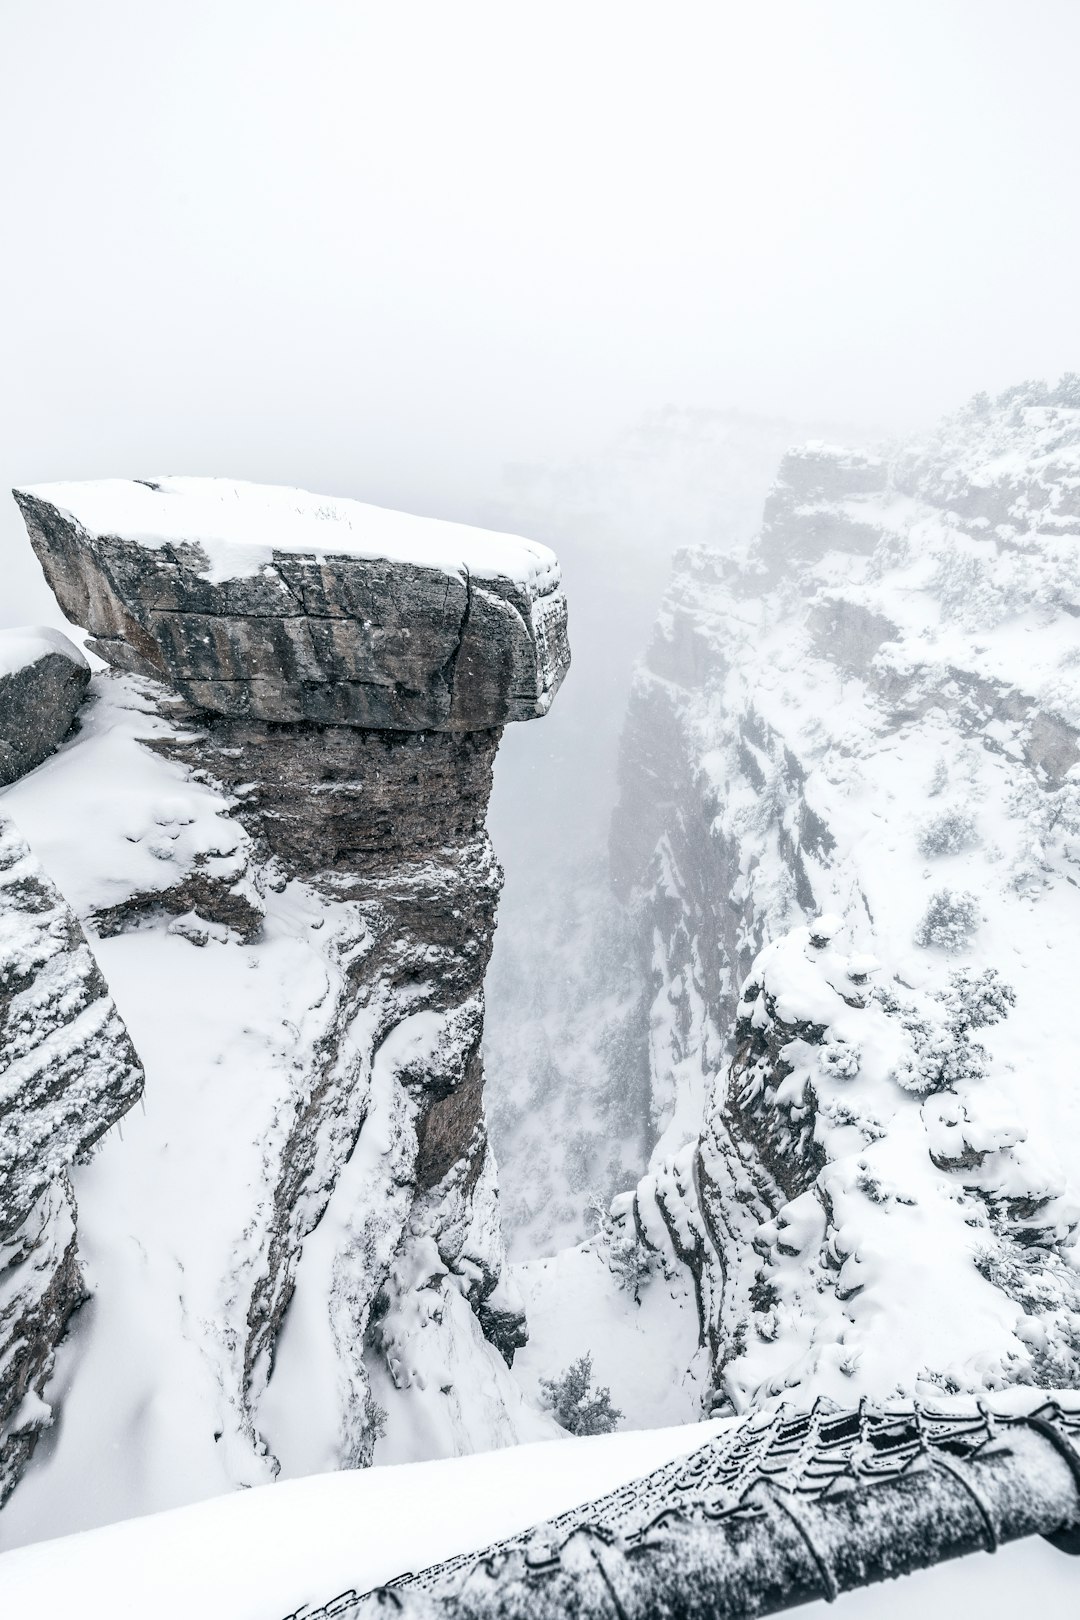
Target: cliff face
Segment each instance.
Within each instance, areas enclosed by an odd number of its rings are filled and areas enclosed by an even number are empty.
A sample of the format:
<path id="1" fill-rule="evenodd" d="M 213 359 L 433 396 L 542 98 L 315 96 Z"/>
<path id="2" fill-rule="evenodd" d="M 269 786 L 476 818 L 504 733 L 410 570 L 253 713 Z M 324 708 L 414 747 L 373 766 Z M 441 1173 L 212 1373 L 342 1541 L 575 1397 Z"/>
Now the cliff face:
<path id="1" fill-rule="evenodd" d="M 640 962 L 654 989 L 650 1059 L 660 1142 L 637 1193 L 617 1202 L 618 1225 L 650 1256 L 692 1280 L 711 1399 L 740 1406 L 796 1388 L 841 1398 L 1070 1380 L 1080 1373 L 1075 1250 L 1080 1134 L 1055 1011 L 1069 1001 L 1067 945 L 1080 921 L 1074 868 L 1080 852 L 1077 558 L 1080 554 L 1080 386 L 1069 378 L 1057 389 L 1022 389 L 973 404 L 931 438 L 883 458 L 816 445 L 785 458 L 757 541 L 739 557 L 682 552 L 628 717 L 611 856 L 620 892 L 643 922 Z"/>
<path id="2" fill-rule="evenodd" d="M 141 1096 L 142 1070 L 79 923 L 8 817 L 0 812 L 0 1504 L 8 1496 L 53 1413 L 43 1397 L 57 1346 L 85 1293 L 76 1244 L 76 1210 L 69 1171 Z M 69 730 L 90 674 L 78 650 L 52 631 L 0 633 L 0 767 L 8 784 L 55 748 Z"/>
<path id="3" fill-rule="evenodd" d="M 119 1418 L 95 1415 L 88 1398 L 111 1347 L 132 1383 L 119 1420 L 150 1392 L 161 1411 L 139 1442 L 146 1468 L 137 1493 L 119 1476 L 107 1481 L 105 1512 L 148 1508 L 271 1475 L 368 1461 L 498 1444 L 548 1428 L 526 1408 L 505 1366 L 525 1337 L 521 1306 L 504 1273 L 495 1173 L 483 1122 L 483 985 L 502 877 L 483 824 L 502 724 L 546 712 L 569 662 L 556 561 L 542 546 L 289 492 L 174 479 L 158 485 L 56 486 L 19 494 L 32 540 L 61 603 L 118 673 L 97 677 L 88 734 L 21 817 L 38 827 L 50 866 L 99 934 L 99 953 L 148 1067 L 147 1122 L 85 1199 L 86 1219 L 104 1228 L 130 1221 L 146 1254 L 147 1288 L 171 1326 L 149 1329 L 150 1306 L 125 1301 L 124 1263 L 114 1254 L 101 1281 L 100 1335 L 74 1367 L 65 1433 L 49 1462 L 11 1504 L 29 1526 L 59 1488 L 88 1471 L 95 1441 Z M 105 808 L 105 823 L 82 868 L 54 800 L 78 778 L 84 804 Z M 120 815 L 104 777 L 111 764 L 122 776 Z"/>

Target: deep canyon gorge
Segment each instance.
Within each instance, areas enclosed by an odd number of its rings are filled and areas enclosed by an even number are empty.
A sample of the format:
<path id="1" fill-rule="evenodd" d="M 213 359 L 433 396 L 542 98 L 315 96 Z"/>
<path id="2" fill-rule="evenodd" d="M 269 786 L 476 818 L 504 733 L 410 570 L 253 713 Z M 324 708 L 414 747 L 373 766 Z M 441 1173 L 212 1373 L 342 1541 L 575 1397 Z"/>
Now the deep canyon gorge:
<path id="1" fill-rule="evenodd" d="M 4 773 L 3 1145 L 0 1524 L 11 1545 L 282 1478 L 475 1452 L 559 1436 L 547 1384 L 585 1355 L 629 1429 L 778 1412 L 787 1404 L 1035 1397 L 1080 1377 L 1076 1251 L 1080 1108 L 1064 1078 L 1058 1013 L 1069 997 L 1080 857 L 1080 574 L 1080 384 L 1072 378 L 976 399 L 930 434 L 874 449 L 815 440 L 780 451 L 777 426 L 762 428 L 752 469 L 737 483 L 751 426 L 668 419 L 648 453 L 713 434 L 705 523 L 686 524 L 644 658 L 588 673 L 575 700 L 559 563 L 547 545 L 291 491 L 188 479 L 39 486 L 16 494 L 37 558 L 95 667 L 59 632 L 7 632 L 0 650 L 0 768 Z M 537 860 L 495 929 L 502 875 L 486 824 L 494 774 L 496 809 Z M 499 518 L 556 539 L 562 495 L 532 491 Z M 611 557 L 596 553 L 582 613 L 642 614 L 609 587 Z M 545 716 L 556 700 L 550 758 L 530 732 L 497 762 L 504 726 Z M 626 698 L 625 720 L 602 773 L 585 755 Z M 570 838 L 580 760 L 581 837 Z M 725 455 L 734 494 L 715 494 Z M 536 741 L 536 779 L 518 764 Z"/>

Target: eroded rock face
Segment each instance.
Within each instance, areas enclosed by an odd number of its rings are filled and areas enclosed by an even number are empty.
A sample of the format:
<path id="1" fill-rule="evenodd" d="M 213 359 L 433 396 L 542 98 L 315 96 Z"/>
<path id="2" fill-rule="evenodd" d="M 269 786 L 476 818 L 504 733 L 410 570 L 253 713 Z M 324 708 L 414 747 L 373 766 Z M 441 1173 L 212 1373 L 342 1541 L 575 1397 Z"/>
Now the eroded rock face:
<path id="1" fill-rule="evenodd" d="M 0 788 L 10 784 L 48 757 L 70 732 L 91 677 L 85 657 L 67 637 L 51 629 L 0 630 Z"/>
<path id="2" fill-rule="evenodd" d="M 565 607 L 556 560 L 546 548 L 514 538 L 409 518 L 352 502 L 215 480 L 174 479 L 150 485 L 116 480 L 101 484 L 44 486 L 16 493 L 35 550 L 63 609 L 94 636 L 94 649 L 114 666 L 162 679 L 203 710 L 269 722 L 308 722 L 410 732 L 487 730 L 546 713 L 569 662 Z"/>
<path id="3" fill-rule="evenodd" d="M 1058 1035 L 1039 1009 L 1068 1002 L 1072 980 L 1056 949 L 1080 927 L 1075 871 L 1080 831 L 1080 568 L 1080 381 L 1068 377 L 1054 389 L 1028 384 L 995 400 L 976 400 L 927 438 L 886 459 L 817 445 L 784 457 L 758 539 L 743 553 L 679 552 L 650 653 L 636 680 L 622 755 L 622 802 L 613 824 L 613 875 L 641 925 L 641 969 L 654 989 L 648 1061 L 662 1134 L 646 1176 L 618 1214 L 645 1249 L 692 1273 L 711 1396 L 739 1407 L 789 1394 L 980 1388 L 1077 1376 L 1075 1277 L 1080 1140 L 1060 1101 Z M 928 1275 L 938 1292 L 933 1313 L 916 1301 Z"/>
<path id="4" fill-rule="evenodd" d="M 78 923 L 9 820 L 0 815 L 0 1502 L 10 1492 L 50 1412 L 42 1398 L 58 1341 L 71 1314 L 83 1297 L 75 1244 L 75 1206 L 67 1171 L 140 1097 L 143 1080 L 140 1064 Z"/>
<path id="5" fill-rule="evenodd" d="M 307 875 L 326 870 L 355 873 L 384 871 L 427 852 L 475 839 L 483 828 L 501 730 L 458 733 L 383 731 L 305 723 L 286 725 L 223 719 L 207 720 L 203 741 L 174 750 L 174 757 L 195 758 L 238 796 L 240 817 L 255 839 L 291 873 Z"/>
<path id="6" fill-rule="evenodd" d="M 505 1274 L 495 1175 L 483 1112 L 483 989 L 502 877 L 484 825 L 502 724 L 546 713 L 569 662 L 557 562 L 544 547 L 300 494 L 176 479 L 160 485 L 57 486 L 18 495 L 35 548 L 66 611 L 93 632 L 95 648 L 117 669 L 141 676 L 158 721 L 150 748 L 223 796 L 235 837 L 162 848 L 164 882 L 93 911 L 101 934 L 151 926 L 233 948 L 294 922 L 326 969 L 318 1001 L 273 1010 L 298 1043 L 285 1092 L 260 1143 L 260 1179 L 229 1287 L 227 1389 L 242 1441 L 260 1460 L 261 1402 L 273 1401 L 282 1326 L 294 1298 L 334 1359 L 337 1407 L 324 1466 L 369 1463 L 380 1424 L 367 1369 L 380 1356 L 397 1389 L 427 1389 L 466 1437 L 448 1364 L 481 1352 L 482 1398 L 500 1411 L 499 1367 L 525 1339 L 521 1305 Z M 518 1437 L 504 1416 L 490 1433 Z"/>

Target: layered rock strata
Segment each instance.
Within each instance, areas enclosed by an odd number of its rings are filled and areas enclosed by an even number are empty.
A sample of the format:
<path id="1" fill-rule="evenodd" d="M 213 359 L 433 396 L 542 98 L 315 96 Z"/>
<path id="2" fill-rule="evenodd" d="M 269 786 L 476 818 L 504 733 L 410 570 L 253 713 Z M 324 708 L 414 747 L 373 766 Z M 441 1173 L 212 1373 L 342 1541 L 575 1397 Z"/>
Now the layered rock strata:
<path id="1" fill-rule="evenodd" d="M 11 1491 L 52 1412 L 42 1397 L 66 1323 L 85 1295 L 76 1250 L 76 1211 L 68 1171 L 139 1100 L 143 1081 L 141 1067 L 78 922 L 9 819 L 0 814 L 0 1504 Z"/>
<path id="2" fill-rule="evenodd" d="M 621 893 L 642 920 L 641 964 L 654 989 L 650 1057 L 660 1142 L 637 1194 L 621 1203 L 620 1218 L 646 1253 L 693 1278 L 712 1398 L 738 1406 L 795 1388 L 833 1395 L 973 1389 L 1078 1376 L 1075 1187 L 1080 1144 L 1068 1095 L 1057 1083 L 1059 1024 L 1047 1011 L 1070 998 L 1063 946 L 1080 922 L 1074 868 L 1080 854 L 1078 580 L 1080 528 L 1080 382 L 977 400 L 933 435 L 885 457 L 815 445 L 785 458 L 757 540 L 743 554 L 681 553 L 627 724 L 611 857 Z"/>
<path id="3" fill-rule="evenodd" d="M 93 910 L 99 930 L 110 935 L 162 919 L 194 943 L 259 941 L 264 922 L 278 936 L 286 910 L 322 961 L 325 988 L 314 1004 L 282 1007 L 298 1041 L 287 1087 L 262 1135 L 260 1185 L 230 1288 L 229 1376 L 244 1443 L 259 1454 L 260 1401 L 270 1379 L 294 1376 L 279 1358 L 281 1331 L 295 1294 L 333 1361 L 332 1463 L 365 1463 L 384 1424 L 369 1388 L 375 1361 L 399 1390 L 414 1386 L 452 1407 L 457 1398 L 446 1371 L 469 1334 L 462 1308 L 507 1362 L 524 1336 L 522 1313 L 504 1274 L 495 1177 L 483 1120 L 483 985 L 502 877 L 483 825 L 502 725 L 545 713 L 567 668 L 566 613 L 554 556 L 531 543 L 292 492 L 188 479 L 150 485 L 52 486 L 18 494 L 32 541 L 64 610 L 92 633 L 94 648 L 118 670 L 144 678 L 147 701 L 164 720 L 148 744 L 172 767 L 223 796 L 235 833 L 228 849 L 216 835 L 168 862 L 160 882 Z"/>

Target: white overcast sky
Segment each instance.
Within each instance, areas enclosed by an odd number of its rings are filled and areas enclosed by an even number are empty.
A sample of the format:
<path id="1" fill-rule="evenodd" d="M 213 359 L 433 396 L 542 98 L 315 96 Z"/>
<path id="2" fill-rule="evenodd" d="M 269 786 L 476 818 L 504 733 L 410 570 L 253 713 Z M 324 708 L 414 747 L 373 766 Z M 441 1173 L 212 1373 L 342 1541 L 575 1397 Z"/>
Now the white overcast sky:
<path id="1" fill-rule="evenodd" d="M 496 487 L 502 463 L 586 454 L 646 408 L 672 401 L 907 429 L 983 389 L 1079 366 L 1080 0 L 744 0 L 741 4 L 578 0 L 438 0 L 0 0 L 0 482 L 184 470 L 287 481 L 462 516 Z M 12 503 L 0 510 L 1 622 L 42 616 L 46 605 Z"/>

